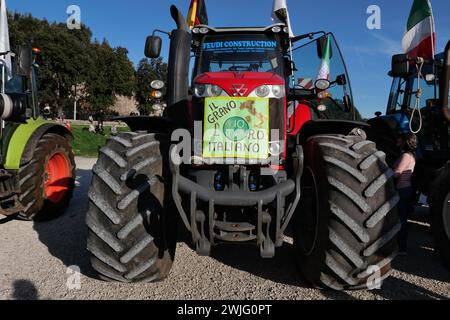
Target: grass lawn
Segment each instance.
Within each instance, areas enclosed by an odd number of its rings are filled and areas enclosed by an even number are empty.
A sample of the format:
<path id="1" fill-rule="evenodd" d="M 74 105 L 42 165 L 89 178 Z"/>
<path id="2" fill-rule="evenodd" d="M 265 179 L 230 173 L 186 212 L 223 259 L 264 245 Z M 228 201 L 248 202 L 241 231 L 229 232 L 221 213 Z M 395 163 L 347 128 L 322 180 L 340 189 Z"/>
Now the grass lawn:
<path id="1" fill-rule="evenodd" d="M 104 146 L 107 140 L 110 136 L 111 127 L 105 126 L 105 135 L 103 136 L 99 134 L 90 133 L 88 130 L 89 126 L 72 125 L 72 132 L 74 136 L 74 140 L 72 143 L 72 147 L 74 152 L 76 156 L 87 157 L 92 157 L 94 158 L 98 156 L 98 149 Z M 124 132 L 129 131 L 129 127 L 119 127 L 118 130 L 120 132 Z"/>

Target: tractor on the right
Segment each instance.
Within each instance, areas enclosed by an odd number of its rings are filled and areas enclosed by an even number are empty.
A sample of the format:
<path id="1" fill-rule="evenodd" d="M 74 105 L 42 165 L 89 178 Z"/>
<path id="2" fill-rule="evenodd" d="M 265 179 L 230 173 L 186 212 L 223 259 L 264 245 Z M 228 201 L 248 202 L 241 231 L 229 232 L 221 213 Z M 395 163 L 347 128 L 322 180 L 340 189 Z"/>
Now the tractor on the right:
<path id="1" fill-rule="evenodd" d="M 391 166 L 400 153 L 396 145 L 398 137 L 402 134 L 410 131 L 417 132 L 419 143 L 417 154 L 417 163 L 413 179 L 413 183 L 418 192 L 427 196 L 431 215 L 431 226 L 436 244 L 436 248 L 440 253 L 446 265 L 450 268 L 450 120 L 449 97 L 450 69 L 450 42 L 448 42 L 444 52 L 436 55 L 434 60 L 413 59 L 404 54 L 400 55 L 394 55 L 392 59 L 392 69 L 389 74 L 393 79 L 386 115 L 382 116 L 381 112 L 376 113 L 377 117 L 368 121 L 372 128 L 370 132 L 371 140 L 377 142 L 377 147 L 386 153 L 387 163 Z"/>

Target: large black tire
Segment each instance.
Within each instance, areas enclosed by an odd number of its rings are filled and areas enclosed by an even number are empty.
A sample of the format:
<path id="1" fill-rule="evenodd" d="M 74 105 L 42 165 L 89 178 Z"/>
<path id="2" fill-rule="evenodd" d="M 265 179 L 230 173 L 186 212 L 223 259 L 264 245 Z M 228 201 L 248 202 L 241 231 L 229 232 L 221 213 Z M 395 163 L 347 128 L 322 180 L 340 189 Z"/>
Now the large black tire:
<path id="1" fill-rule="evenodd" d="M 450 162 L 439 171 L 437 177 L 432 186 L 431 194 L 428 200 L 432 217 L 432 221 L 431 226 L 437 249 L 440 253 L 446 266 L 450 268 L 450 192 Z"/>
<path id="2" fill-rule="evenodd" d="M 19 183 L 20 191 L 19 200 L 25 209 L 19 213 L 19 218 L 25 220 L 47 220 L 55 218 L 62 214 L 68 205 L 72 197 L 75 184 L 75 172 L 76 168 L 73 151 L 67 139 L 57 134 L 45 134 L 38 143 L 31 161 L 19 169 Z M 47 165 L 49 161 L 56 154 L 60 154 L 67 162 L 67 178 L 63 183 L 67 184 L 67 190 L 62 198 L 57 201 L 50 201 L 45 192 L 45 183 L 48 178 Z"/>
<path id="3" fill-rule="evenodd" d="M 335 290 L 366 289 L 381 283 L 391 273 L 391 262 L 398 252 L 397 233 L 401 230 L 396 206 L 399 200 L 393 181 L 393 173 L 385 163 L 385 153 L 377 151 L 374 143 L 355 136 L 326 135 L 310 137 L 305 146 L 305 169 L 302 181 L 302 199 L 293 222 L 294 236 L 294 245 L 301 270 L 305 277 L 316 286 Z M 372 274 L 375 270 L 378 274 Z"/>
<path id="4" fill-rule="evenodd" d="M 93 178 L 89 193 L 90 202 L 86 222 L 89 229 L 87 247 L 91 254 L 92 267 L 98 272 L 100 278 L 107 281 L 128 282 L 152 282 L 164 279 L 168 276 L 174 259 L 176 242 L 176 223 L 169 217 L 170 213 L 165 207 L 168 201 L 165 197 L 164 174 L 167 170 L 165 166 L 168 154 L 168 146 L 163 137 L 152 134 L 130 132 L 111 138 L 100 151 L 99 159 L 93 170 Z"/>

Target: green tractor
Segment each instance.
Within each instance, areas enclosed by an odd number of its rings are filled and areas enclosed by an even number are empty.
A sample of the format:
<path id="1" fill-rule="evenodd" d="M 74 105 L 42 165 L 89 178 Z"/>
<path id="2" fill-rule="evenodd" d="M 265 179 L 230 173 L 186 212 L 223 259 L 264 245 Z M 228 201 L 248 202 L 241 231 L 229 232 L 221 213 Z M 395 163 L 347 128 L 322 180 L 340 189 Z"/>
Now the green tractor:
<path id="1" fill-rule="evenodd" d="M 12 76 L 8 77 L 6 67 L 2 65 L 2 73 L 0 101 L 0 115 L 1 119 L 0 136 L 0 214 L 6 216 L 27 220 L 46 220 L 57 216 L 62 213 L 69 202 L 73 193 L 75 177 L 75 164 L 74 157 L 70 144 L 71 133 L 64 126 L 47 121 L 40 116 L 35 70 L 36 66 L 35 61 L 38 50 L 30 47 L 20 47 L 13 58 L 13 65 Z M 4 56 L 10 52 L 0 53 Z"/>
<path id="2" fill-rule="evenodd" d="M 377 142 L 378 148 L 384 151 L 387 155 L 387 161 L 391 166 L 400 154 L 396 144 L 398 136 L 411 130 L 421 129 L 418 134 L 419 146 L 417 153 L 417 163 L 413 180 L 418 192 L 428 196 L 428 203 L 430 207 L 432 229 L 437 248 L 447 265 L 450 266 L 450 121 L 449 98 L 450 66 L 450 41 L 446 47 L 444 52 L 436 55 L 433 61 L 419 61 L 423 64 L 420 75 L 418 69 L 415 65 L 416 60 L 410 58 L 406 55 L 394 55 L 392 61 L 392 69 L 389 73 L 393 80 L 386 116 L 377 113 L 377 117 L 368 122 L 372 126 L 371 138 Z M 420 110 L 415 109 L 417 101 Z"/>

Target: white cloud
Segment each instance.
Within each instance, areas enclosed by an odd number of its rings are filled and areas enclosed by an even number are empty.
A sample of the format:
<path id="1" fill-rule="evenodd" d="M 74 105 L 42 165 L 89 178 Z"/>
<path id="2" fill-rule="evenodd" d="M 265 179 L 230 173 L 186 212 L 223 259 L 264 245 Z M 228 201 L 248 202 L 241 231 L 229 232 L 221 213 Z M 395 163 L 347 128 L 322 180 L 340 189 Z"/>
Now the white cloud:
<path id="1" fill-rule="evenodd" d="M 385 36 L 378 32 L 371 31 L 367 33 L 373 38 L 368 40 L 370 41 L 370 45 L 360 46 L 362 45 L 353 46 L 353 50 L 359 53 L 363 54 L 374 55 L 378 55 L 382 54 L 387 56 L 391 56 L 402 52 L 401 44 L 401 40 L 394 40 L 386 36 Z"/>

